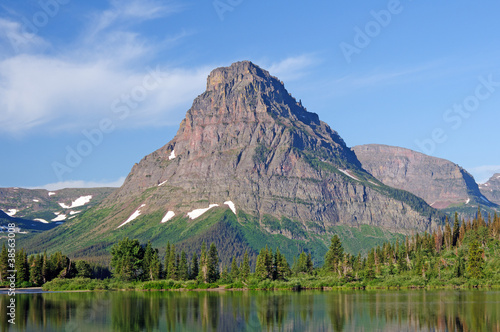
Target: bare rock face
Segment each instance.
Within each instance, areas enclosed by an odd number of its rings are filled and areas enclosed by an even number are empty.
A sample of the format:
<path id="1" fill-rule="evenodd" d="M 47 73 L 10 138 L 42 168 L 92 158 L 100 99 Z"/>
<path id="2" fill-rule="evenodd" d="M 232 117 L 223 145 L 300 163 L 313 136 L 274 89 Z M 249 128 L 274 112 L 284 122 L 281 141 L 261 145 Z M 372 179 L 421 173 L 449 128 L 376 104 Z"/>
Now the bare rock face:
<path id="1" fill-rule="evenodd" d="M 185 215 L 192 210 L 232 201 L 236 209 L 255 216 L 271 215 L 278 218 L 285 217 L 298 222 L 307 230 L 311 221 L 324 230 L 339 224 L 353 226 L 368 224 L 404 233 L 427 230 L 440 221 L 424 202 L 415 197 L 413 205 L 388 193 L 388 189 L 364 170 L 353 151 L 347 147 L 342 138 L 315 114 L 309 112 L 287 92 L 282 82 L 264 70 L 247 61 L 235 63 L 229 67 L 215 69 L 208 77 L 206 91 L 195 99 L 175 137 L 163 147 L 147 156 L 133 167 L 122 187 L 107 198 L 102 207 L 120 206 L 122 210 L 107 218 L 115 227 L 142 204 L 141 214 L 172 211 L 177 215 Z M 449 200 L 466 200 L 465 194 L 452 192 Z M 464 178 L 458 169 L 456 176 Z"/>
<path id="2" fill-rule="evenodd" d="M 358 146 L 353 148 L 364 169 L 370 173 L 380 181 L 389 186 L 408 191 L 422 198 L 431 206 L 440 209 L 445 209 L 452 205 L 469 204 L 475 203 L 489 206 L 493 205 L 483 197 L 473 177 L 461 167 L 447 160 L 430 156 L 404 148 L 383 145 L 371 144 Z"/>
<path id="3" fill-rule="evenodd" d="M 500 173 L 495 173 L 485 184 L 481 184 L 480 183 L 479 188 L 482 194 L 490 201 L 500 205 Z"/>

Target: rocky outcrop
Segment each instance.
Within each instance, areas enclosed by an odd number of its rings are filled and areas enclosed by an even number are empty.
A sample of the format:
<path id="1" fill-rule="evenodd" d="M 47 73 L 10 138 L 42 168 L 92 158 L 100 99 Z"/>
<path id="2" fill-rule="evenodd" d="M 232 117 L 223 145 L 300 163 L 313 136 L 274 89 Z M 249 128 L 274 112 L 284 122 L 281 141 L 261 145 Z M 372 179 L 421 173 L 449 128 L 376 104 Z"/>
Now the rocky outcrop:
<path id="1" fill-rule="evenodd" d="M 495 203 L 500 205 L 500 173 L 496 173 L 485 183 L 479 185 L 479 188 L 482 194 L 489 200 Z"/>
<path id="2" fill-rule="evenodd" d="M 447 160 L 430 156 L 404 148 L 383 145 L 372 144 L 357 146 L 353 148 L 364 169 L 386 185 L 408 191 L 422 198 L 430 205 L 439 209 L 445 209 L 452 205 L 477 204 L 492 206 L 490 202 L 483 197 L 473 177 L 462 167 Z"/>
<path id="3" fill-rule="evenodd" d="M 236 210 L 262 217 L 266 215 L 294 220 L 307 230 L 312 222 L 327 233 L 332 226 L 341 225 L 358 226 L 364 224 L 378 226 L 398 232 L 424 231 L 440 221 L 430 216 L 431 209 L 414 196 L 415 205 L 394 197 L 384 186 L 364 170 L 353 151 L 347 147 L 342 138 L 315 114 L 309 112 L 287 92 L 282 82 L 264 70 L 247 61 L 242 61 L 225 68 L 214 69 L 208 78 L 206 91 L 195 99 L 175 137 L 163 147 L 147 156 L 134 166 L 122 187 L 111 195 L 102 206 L 122 208 L 106 220 L 116 227 L 141 205 L 141 214 L 172 211 L 177 215 L 186 216 L 189 211 L 228 201 L 234 202 Z"/>

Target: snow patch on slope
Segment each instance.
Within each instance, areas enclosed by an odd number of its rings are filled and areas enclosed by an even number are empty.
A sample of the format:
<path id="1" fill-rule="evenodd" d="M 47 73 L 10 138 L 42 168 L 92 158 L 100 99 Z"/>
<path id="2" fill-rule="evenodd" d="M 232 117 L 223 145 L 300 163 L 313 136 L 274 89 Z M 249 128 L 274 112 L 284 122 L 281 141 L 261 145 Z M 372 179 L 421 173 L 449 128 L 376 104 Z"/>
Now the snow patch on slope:
<path id="1" fill-rule="evenodd" d="M 176 158 L 175 151 L 176 150 L 172 150 L 171 154 L 169 156 L 169 160 L 171 160 L 175 158 Z"/>
<path id="2" fill-rule="evenodd" d="M 70 215 L 74 215 L 79 213 L 82 211 L 70 211 L 69 213 Z"/>
<path id="3" fill-rule="evenodd" d="M 187 213 L 188 217 L 193 220 L 194 219 L 202 215 L 210 209 L 214 207 L 220 206 L 217 204 L 210 204 L 208 208 L 200 209 L 196 209 L 192 211 Z"/>
<path id="4" fill-rule="evenodd" d="M 360 180 L 349 173 L 349 171 L 340 169 L 338 170 L 340 171 L 344 174 L 357 181 L 361 181 Z"/>
<path id="5" fill-rule="evenodd" d="M 32 220 L 37 221 L 44 223 L 49 223 L 49 222 L 45 220 L 40 218 L 37 218 Z"/>
<path id="6" fill-rule="evenodd" d="M 235 204 L 231 201 L 227 201 L 225 202 L 224 203 L 224 204 L 229 206 L 229 207 L 236 216 L 236 211 Z"/>
<path id="7" fill-rule="evenodd" d="M 33 199 L 33 202 L 37 202 L 38 204 L 39 200 L 37 199 Z"/>
<path id="8" fill-rule="evenodd" d="M 126 224 L 135 219 L 141 214 L 140 209 L 146 205 L 144 204 L 142 204 L 127 220 L 117 227 L 118 228 L 119 228 Z"/>
<path id="9" fill-rule="evenodd" d="M 161 221 L 161 223 L 164 223 L 172 219 L 175 215 L 176 214 L 172 211 L 168 211 Z"/>
<path id="10" fill-rule="evenodd" d="M 5 213 L 11 217 L 12 217 L 18 212 L 20 211 L 16 209 L 10 209 L 6 212 Z"/>
<path id="11" fill-rule="evenodd" d="M 57 203 L 63 208 L 68 209 L 82 206 L 88 203 L 89 203 L 92 198 L 92 195 L 87 195 L 89 196 L 82 196 L 77 199 L 74 201 L 71 202 L 73 203 L 69 206 L 64 203 Z"/>
<path id="12" fill-rule="evenodd" d="M 470 202 L 470 198 L 469 197 L 465 203 L 466 204 L 468 204 Z"/>
<path id="13" fill-rule="evenodd" d="M 56 222 L 66 220 L 66 215 L 64 214 L 55 213 L 56 215 L 56 217 L 50 221 L 54 221 Z"/>
<path id="14" fill-rule="evenodd" d="M 57 194 L 54 192 L 48 192 L 48 196 L 51 196 Z"/>
<path id="15" fill-rule="evenodd" d="M 164 181 L 159 184 L 158 185 L 158 186 L 162 186 L 164 184 L 168 182 L 168 180 L 166 180 Z"/>

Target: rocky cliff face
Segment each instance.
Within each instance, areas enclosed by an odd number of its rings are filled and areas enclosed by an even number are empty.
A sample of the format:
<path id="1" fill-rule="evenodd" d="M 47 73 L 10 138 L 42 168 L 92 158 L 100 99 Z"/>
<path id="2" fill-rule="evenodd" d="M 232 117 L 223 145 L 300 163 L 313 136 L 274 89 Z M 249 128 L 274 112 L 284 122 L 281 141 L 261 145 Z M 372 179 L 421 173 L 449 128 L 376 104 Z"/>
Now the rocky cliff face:
<path id="1" fill-rule="evenodd" d="M 479 184 L 479 188 L 482 194 L 489 200 L 495 203 L 500 205 L 500 173 L 495 173 L 489 180 L 489 181 L 484 184 Z"/>
<path id="2" fill-rule="evenodd" d="M 105 206 L 121 206 L 122 210 L 110 217 L 114 227 L 118 226 L 136 209 L 141 206 L 141 215 L 160 210 L 164 213 L 171 211 L 177 216 L 186 216 L 190 211 L 230 201 L 234 204 L 236 210 L 262 217 L 266 215 L 290 218 L 308 229 L 308 223 L 320 224 L 322 229 L 341 224 L 350 226 L 373 225 L 400 232 L 424 231 L 437 221 L 414 207 L 383 192 L 383 185 L 363 170 L 356 156 L 336 132 L 314 114 L 309 112 L 287 92 L 282 82 L 252 63 L 246 61 L 213 71 L 208 78 L 206 91 L 196 98 L 172 141 L 146 157 L 133 167 L 123 186 L 106 200 Z"/>
<path id="3" fill-rule="evenodd" d="M 473 177 L 465 170 L 459 166 L 447 160 L 429 156 L 407 149 L 390 146 L 373 144 L 357 146 L 353 148 L 364 169 L 386 185 L 408 191 L 422 198 L 433 207 L 440 209 L 444 209 L 454 205 L 466 205 L 479 204 L 489 206 L 493 205 L 483 197 Z"/>

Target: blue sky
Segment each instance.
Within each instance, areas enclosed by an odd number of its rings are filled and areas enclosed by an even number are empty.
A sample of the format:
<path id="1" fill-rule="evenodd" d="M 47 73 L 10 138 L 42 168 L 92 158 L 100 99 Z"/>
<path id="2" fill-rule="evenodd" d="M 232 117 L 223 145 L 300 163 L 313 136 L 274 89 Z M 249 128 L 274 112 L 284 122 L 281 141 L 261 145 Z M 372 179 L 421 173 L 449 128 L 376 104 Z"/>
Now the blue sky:
<path id="1" fill-rule="evenodd" d="M 43 187 L 52 189 L 120 184 L 135 163 L 173 138 L 193 99 L 204 91 L 207 76 L 212 69 L 241 60 L 251 60 L 282 80 L 289 92 L 341 135 L 349 146 L 372 143 L 401 146 L 450 160 L 464 167 L 481 183 L 500 170 L 500 147 L 497 142 L 500 119 L 500 19 L 500 2 L 490 0 L 479 3 L 470 1 L 439 2 L 403 0 L 357 2 L 333 1 L 310 4 L 304 2 L 231 0 L 203 1 L 140 1 L 4 0 L 0 6 L 0 128 L 0 187 Z"/>

